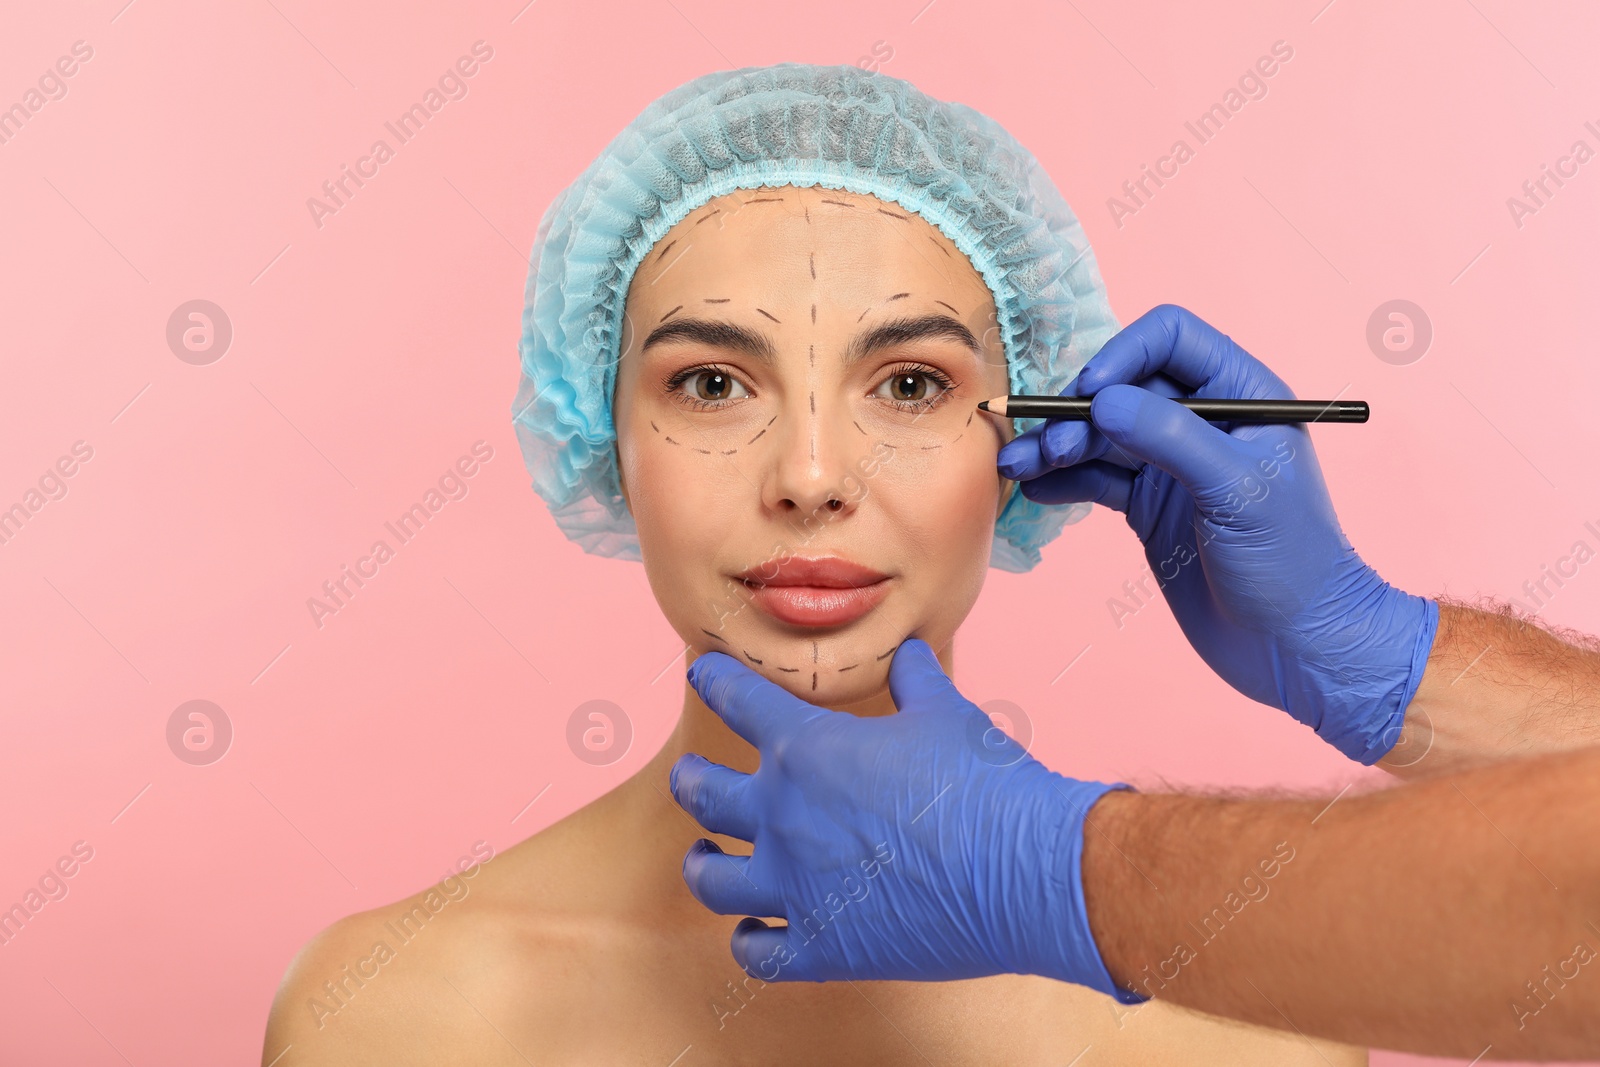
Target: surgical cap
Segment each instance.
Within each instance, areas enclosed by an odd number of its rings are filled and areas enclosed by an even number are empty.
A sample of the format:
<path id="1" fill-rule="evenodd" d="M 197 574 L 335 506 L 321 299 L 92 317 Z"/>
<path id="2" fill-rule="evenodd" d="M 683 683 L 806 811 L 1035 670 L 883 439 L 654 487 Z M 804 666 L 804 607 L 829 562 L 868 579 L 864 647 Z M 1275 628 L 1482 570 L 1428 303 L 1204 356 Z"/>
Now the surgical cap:
<path id="1" fill-rule="evenodd" d="M 638 533 L 621 493 L 612 406 L 625 300 L 637 266 L 670 228 L 707 202 L 735 190 L 790 185 L 842 189 L 896 203 L 934 225 L 966 255 L 994 297 L 1012 394 L 1058 394 L 1118 327 L 1081 225 L 1035 157 L 994 121 L 966 105 L 934 100 L 903 80 L 853 67 L 784 64 L 704 74 L 650 104 L 548 208 L 537 229 L 526 287 L 520 344 L 521 378 L 512 415 L 528 471 L 563 533 L 592 554 L 640 560 Z M 997 520 L 990 564 L 1017 573 L 1037 565 L 1041 546 L 1090 510 L 1090 504 L 1040 505 L 1014 491 Z M 1043 420 L 1017 420 L 1023 430 Z"/>

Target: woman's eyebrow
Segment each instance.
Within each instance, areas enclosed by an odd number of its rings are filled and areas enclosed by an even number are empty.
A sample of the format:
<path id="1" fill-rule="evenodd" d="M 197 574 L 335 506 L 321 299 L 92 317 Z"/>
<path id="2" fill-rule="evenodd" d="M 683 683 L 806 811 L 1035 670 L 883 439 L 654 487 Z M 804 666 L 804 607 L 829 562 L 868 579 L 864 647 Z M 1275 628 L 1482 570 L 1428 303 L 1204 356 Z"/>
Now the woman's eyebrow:
<path id="1" fill-rule="evenodd" d="M 941 313 L 915 317 L 901 317 L 878 325 L 856 336 L 845 350 L 842 363 L 848 367 L 881 349 L 922 339 L 942 339 L 958 341 L 981 360 L 983 353 L 981 345 L 969 328 L 953 317 Z M 660 325 L 650 332 L 641 348 L 642 352 L 657 344 L 683 340 L 739 351 L 769 366 L 777 359 L 776 347 L 768 337 L 757 331 L 731 322 L 691 318 L 680 318 Z"/>

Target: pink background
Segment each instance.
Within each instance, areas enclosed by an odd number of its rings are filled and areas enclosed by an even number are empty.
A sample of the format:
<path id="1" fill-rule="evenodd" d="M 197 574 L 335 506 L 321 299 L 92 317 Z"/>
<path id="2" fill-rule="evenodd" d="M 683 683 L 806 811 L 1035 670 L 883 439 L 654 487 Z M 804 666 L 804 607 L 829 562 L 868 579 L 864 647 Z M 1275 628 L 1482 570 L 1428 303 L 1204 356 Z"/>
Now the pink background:
<path id="1" fill-rule="evenodd" d="M 1590 163 L 1519 229 L 1505 202 L 1600 119 L 1594 7 L 1570 2 L 1531 12 L 1506 0 L 1181 4 L 825 1 L 784 8 L 695 0 L 604 5 L 551 0 L 422 5 L 99 0 L 11 7 L 0 40 L 0 107 L 16 102 L 80 39 L 94 54 L 0 151 L 5 250 L 0 288 L 0 508 L 16 502 L 80 439 L 94 454 L 0 551 L 4 733 L 0 906 L 9 906 L 80 839 L 95 856 L 0 954 L 0 1062 L 70 1065 L 255 1062 L 271 995 L 292 953 L 329 921 L 424 887 L 481 839 L 501 850 L 587 802 L 638 768 L 667 735 L 682 700 L 679 650 L 636 564 L 587 557 L 562 538 L 528 483 L 509 423 L 526 255 L 543 208 L 648 101 L 703 71 L 788 60 L 836 63 L 893 52 L 880 69 L 995 116 L 1035 151 L 1083 218 L 1123 321 L 1164 300 L 1188 305 L 1267 361 L 1304 397 L 1370 400 L 1369 426 L 1317 428 L 1316 443 L 1349 537 L 1386 578 L 1415 592 L 1514 595 L 1600 518 L 1588 447 L 1573 448 L 1600 388 L 1591 328 L 1600 161 Z M 1032 717 L 1039 756 L 1067 773 L 1189 785 L 1336 789 L 1364 775 L 1278 712 L 1247 703 L 1206 671 L 1159 604 L 1116 627 L 1105 604 L 1144 563 L 1120 516 L 1100 511 L 1066 533 L 1027 576 L 995 573 L 957 643 L 957 683 L 974 701 L 1013 700 Z M 305 603 L 481 438 L 495 454 L 428 527 L 319 630 Z M 480 38 L 495 50 L 468 86 L 319 230 L 305 204 Z M 1118 228 L 1105 204 L 1280 39 L 1295 56 L 1156 196 Z M 632 749 L 609 767 L 580 763 L 565 743 L 567 716 L 590 699 L 616 701 L 633 723 Z M 215 701 L 233 724 L 232 749 L 208 767 L 181 763 L 165 741 L 168 716 L 191 699 Z M 225 356 L 203 367 L 178 360 L 164 336 L 173 309 L 196 298 L 221 305 L 235 332 Z M 1368 315 L 1396 297 L 1422 306 L 1436 335 L 1420 361 L 1393 366 L 1367 347 Z M 1600 630 L 1600 572 L 1589 569 L 1561 589 L 1546 617 Z"/>

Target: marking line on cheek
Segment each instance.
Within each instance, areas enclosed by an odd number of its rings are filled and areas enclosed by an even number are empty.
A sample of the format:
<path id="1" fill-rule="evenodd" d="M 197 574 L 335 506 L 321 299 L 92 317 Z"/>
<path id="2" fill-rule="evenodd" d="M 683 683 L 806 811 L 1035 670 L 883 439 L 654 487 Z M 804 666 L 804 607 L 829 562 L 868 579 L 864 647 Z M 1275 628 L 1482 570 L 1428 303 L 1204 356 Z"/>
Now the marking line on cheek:
<path id="1" fill-rule="evenodd" d="M 964 427 L 969 426 L 975 414 L 975 409 L 974 412 L 970 413 L 968 418 L 964 424 Z"/>
<path id="2" fill-rule="evenodd" d="M 702 448 L 696 447 L 695 446 L 694 450 L 702 454 L 710 455 L 710 450 Z"/>
<path id="3" fill-rule="evenodd" d="M 809 266 L 811 278 L 814 280 L 816 278 L 815 257 L 815 253 L 811 252 L 809 258 Z"/>
<path id="4" fill-rule="evenodd" d="M 858 421 L 852 420 L 854 427 L 864 435 L 866 435 L 867 431 L 860 427 Z"/>
<path id="5" fill-rule="evenodd" d="M 860 664 L 852 664 L 848 666 L 837 669 L 841 673 L 853 669 Z"/>
<path id="6" fill-rule="evenodd" d="M 655 432 L 661 432 L 658 426 L 654 422 L 653 420 L 650 420 L 650 424 Z"/>
<path id="7" fill-rule="evenodd" d="M 711 631 L 701 627 L 703 633 L 724 644 L 728 643 L 723 638 Z"/>
<path id="8" fill-rule="evenodd" d="M 814 663 L 818 662 L 818 645 L 816 641 L 812 641 L 813 649 L 813 661 Z"/>
<path id="9" fill-rule="evenodd" d="M 811 321 L 814 326 L 816 322 L 816 305 L 812 303 L 811 308 Z"/>
<path id="10" fill-rule="evenodd" d="M 812 683 L 811 688 L 814 692 L 817 688 L 817 679 L 818 677 L 817 672 L 813 671 L 812 674 Z"/>
<path id="11" fill-rule="evenodd" d="M 808 364 L 814 365 L 814 345 L 808 345 Z M 814 313 L 814 306 L 813 311 Z"/>
<path id="12" fill-rule="evenodd" d="M 746 650 L 742 650 L 747 659 L 759 665 L 763 663 L 764 661 L 753 656 Z"/>
<path id="13" fill-rule="evenodd" d="M 665 436 L 665 441 L 672 444 L 677 445 L 681 442 L 676 441 L 669 435 Z"/>
<path id="14" fill-rule="evenodd" d="M 876 657 L 876 661 L 880 661 L 890 656 L 896 651 L 892 647 L 889 651 Z"/>
<path id="15" fill-rule="evenodd" d="M 776 669 L 782 672 L 789 673 L 797 673 L 799 670 L 799 668 L 789 668 L 777 667 Z"/>

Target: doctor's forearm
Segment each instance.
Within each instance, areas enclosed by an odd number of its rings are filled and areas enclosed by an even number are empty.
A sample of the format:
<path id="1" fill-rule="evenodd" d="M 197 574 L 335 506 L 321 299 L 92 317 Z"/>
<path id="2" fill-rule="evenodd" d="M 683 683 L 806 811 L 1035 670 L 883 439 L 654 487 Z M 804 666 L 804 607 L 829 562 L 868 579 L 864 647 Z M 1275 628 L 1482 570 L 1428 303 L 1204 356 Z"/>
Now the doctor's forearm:
<path id="1" fill-rule="evenodd" d="M 1439 626 L 1420 686 L 1407 710 L 1404 728 L 1398 743 L 1378 765 L 1401 777 L 1418 778 L 1447 773 L 1509 757 L 1561 751 L 1600 743 L 1600 655 L 1594 639 L 1570 632 L 1561 636 L 1512 616 L 1509 609 L 1486 611 L 1440 600 Z"/>
<path id="2" fill-rule="evenodd" d="M 1311 800 L 1233 799 L 1113 792 L 1094 805 L 1085 829 L 1082 874 L 1091 928 L 1113 978 L 1136 991 L 1217 1015 L 1351 1043 L 1470 1058 L 1493 1046 L 1487 1058 L 1600 1056 L 1600 848 L 1600 748 L 1506 762 L 1370 794 Z"/>

